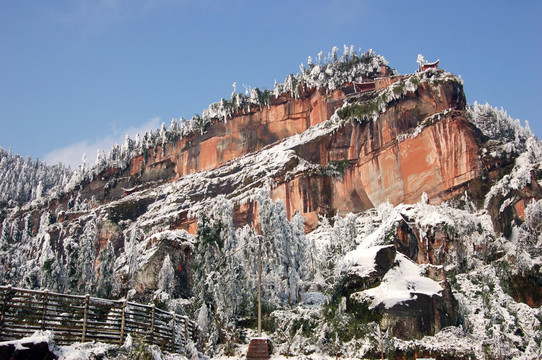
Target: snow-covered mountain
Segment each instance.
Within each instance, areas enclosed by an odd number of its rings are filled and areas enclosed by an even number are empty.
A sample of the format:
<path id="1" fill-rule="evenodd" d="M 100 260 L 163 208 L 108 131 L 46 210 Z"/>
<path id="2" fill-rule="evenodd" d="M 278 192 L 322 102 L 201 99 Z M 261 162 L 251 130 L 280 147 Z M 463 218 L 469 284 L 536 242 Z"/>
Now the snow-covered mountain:
<path id="1" fill-rule="evenodd" d="M 369 51 L 361 55 L 346 46 L 341 57 L 336 49 L 269 90 L 253 89 L 247 96 L 235 92 L 188 121 L 181 119 L 112 149 L 108 154 L 100 153 L 92 166 L 83 165 L 73 173 L 27 161 L 39 174 L 23 171 L 18 157 L 1 153 L 0 186 L 12 189 L 15 169 L 19 169 L 22 190 L 5 191 L 0 214 L 1 284 L 151 302 L 197 319 L 205 336 L 207 355 L 241 355 L 256 326 L 258 247 L 263 249 L 264 332 L 272 339 L 276 352 L 315 358 L 324 356 L 367 357 L 411 358 L 418 356 L 443 358 L 536 358 L 541 356 L 542 280 L 540 273 L 542 241 L 542 144 L 532 133 L 502 111 L 482 104 L 466 105 L 462 79 L 437 68 L 399 76 L 382 56 Z"/>

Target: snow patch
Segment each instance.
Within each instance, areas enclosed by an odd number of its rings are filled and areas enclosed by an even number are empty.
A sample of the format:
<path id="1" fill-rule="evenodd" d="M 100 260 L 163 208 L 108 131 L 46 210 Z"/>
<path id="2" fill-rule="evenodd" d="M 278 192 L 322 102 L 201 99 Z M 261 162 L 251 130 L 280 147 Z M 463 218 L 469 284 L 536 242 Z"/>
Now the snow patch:
<path id="1" fill-rule="evenodd" d="M 398 304 L 411 300 L 416 299 L 416 294 L 435 295 L 441 296 L 440 292 L 444 289 L 435 281 L 421 275 L 421 267 L 400 253 L 396 254 L 396 264 L 387 272 L 379 286 L 354 294 L 353 297 L 361 300 L 368 299 L 373 299 L 369 307 L 371 310 L 381 304 L 384 304 L 385 308 L 389 309 Z"/>

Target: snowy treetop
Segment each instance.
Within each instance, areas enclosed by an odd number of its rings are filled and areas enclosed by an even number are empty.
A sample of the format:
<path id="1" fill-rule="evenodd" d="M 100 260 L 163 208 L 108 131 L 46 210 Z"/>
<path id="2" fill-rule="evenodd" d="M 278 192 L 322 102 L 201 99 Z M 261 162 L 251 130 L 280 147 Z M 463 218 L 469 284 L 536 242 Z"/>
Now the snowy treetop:
<path id="1" fill-rule="evenodd" d="M 4 203 L 10 206 L 21 205 L 29 201 L 40 199 L 48 194 L 53 194 L 57 192 L 69 183 L 72 173 L 71 169 L 61 164 L 50 166 L 38 159 L 33 160 L 29 157 L 24 158 L 0 147 L 0 204 Z"/>
<path id="2" fill-rule="evenodd" d="M 521 125 L 520 120 L 511 118 L 504 109 L 498 109 L 486 104 L 475 103 L 467 107 L 467 115 L 469 120 L 489 138 L 488 146 L 483 155 L 498 158 L 514 155 L 515 159 L 512 171 L 501 178 L 492 186 L 485 200 L 484 206 L 488 207 L 491 200 L 498 195 L 504 196 L 511 190 L 518 190 L 523 188 L 532 181 L 531 173 L 542 168 L 542 143 L 531 131 L 527 121 L 525 128 Z M 501 212 L 510 204 L 511 198 L 501 206 Z"/>
<path id="3" fill-rule="evenodd" d="M 375 53 L 371 49 L 363 53 L 359 49 L 359 53 L 354 49 L 353 45 L 348 48 L 345 44 L 342 56 L 338 55 L 338 48 L 335 46 L 325 59 L 322 52 L 319 53 L 317 62 L 313 63 L 312 58 L 308 57 L 307 67 L 303 64 L 300 65 L 301 74 L 289 75 L 281 84 L 275 84 L 274 95 L 277 97 L 284 93 L 289 93 L 295 97 L 299 97 L 299 89 L 303 89 L 318 88 L 316 89 L 324 88 L 332 91 L 347 83 L 360 83 L 367 79 L 372 80 L 376 77 L 383 76 L 382 69 L 384 68 L 389 75 L 396 75 L 395 70 L 390 69 L 387 60 L 382 56 Z"/>
<path id="4" fill-rule="evenodd" d="M 359 122 L 368 121 L 376 121 L 379 115 L 385 112 L 391 104 L 406 96 L 413 96 L 416 92 L 420 84 L 428 84 L 432 87 L 436 87 L 445 82 L 454 82 L 463 85 L 462 79 L 452 74 L 441 69 L 430 68 L 424 71 L 413 74 L 399 77 L 399 80 L 383 89 L 379 90 L 368 100 L 361 100 L 356 97 L 351 97 L 341 110 L 337 112 L 338 116 L 344 120 L 355 120 Z"/>
<path id="5" fill-rule="evenodd" d="M 526 143 L 527 139 L 534 136 L 527 121 L 524 128 L 519 119 L 514 119 L 502 108 L 498 109 L 493 107 L 487 103 L 481 104 L 475 101 L 474 104 L 467 107 L 467 112 L 470 121 L 480 129 L 482 133 L 492 140 L 497 140 L 505 144 L 503 150 L 507 153 L 518 153 L 526 150 Z"/>

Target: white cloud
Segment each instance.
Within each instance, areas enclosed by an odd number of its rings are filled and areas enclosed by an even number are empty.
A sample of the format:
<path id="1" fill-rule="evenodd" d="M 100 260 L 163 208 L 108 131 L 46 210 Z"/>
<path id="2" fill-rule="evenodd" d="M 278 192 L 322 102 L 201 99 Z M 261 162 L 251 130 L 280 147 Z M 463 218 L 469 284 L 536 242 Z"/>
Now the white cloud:
<path id="1" fill-rule="evenodd" d="M 50 165 L 60 163 L 68 165 L 73 169 L 77 169 L 82 162 L 82 155 L 86 153 L 87 163 L 91 164 L 95 161 L 98 150 L 104 150 L 107 154 L 113 145 L 117 144 L 123 144 L 127 133 L 134 140 L 137 133 L 143 135 L 145 132 L 159 128 L 161 124 L 160 118 L 155 117 L 136 127 L 131 127 L 123 131 L 115 131 L 113 135 L 108 136 L 102 139 L 90 140 L 85 140 L 60 148 L 51 151 L 44 156 L 44 160 Z"/>

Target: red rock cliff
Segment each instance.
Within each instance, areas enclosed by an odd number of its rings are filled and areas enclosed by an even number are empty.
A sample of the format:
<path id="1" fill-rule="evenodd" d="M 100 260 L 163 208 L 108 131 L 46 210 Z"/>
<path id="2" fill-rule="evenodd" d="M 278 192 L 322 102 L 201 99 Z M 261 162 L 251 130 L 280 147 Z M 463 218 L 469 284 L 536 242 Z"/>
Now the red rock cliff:
<path id="1" fill-rule="evenodd" d="M 346 106 L 367 106 L 384 97 L 387 103 L 372 118 L 344 119 L 344 125 L 332 133 L 317 137 L 294 148 L 296 155 L 301 159 L 325 169 L 339 166 L 341 174 L 319 173 L 299 173 L 295 176 L 277 175 L 270 196 L 284 201 L 289 217 L 297 210 L 305 216 L 308 231 L 316 226 L 318 214 L 331 214 L 365 210 L 386 201 L 396 204 L 417 202 L 424 191 L 432 202 L 442 201 L 465 189 L 470 181 L 480 174 L 478 155 L 478 131 L 464 119 L 465 100 L 461 83 L 450 74 L 440 71 L 411 77 L 417 81 L 415 88 L 407 88 L 410 76 L 396 77 L 379 80 L 376 89 L 359 94 L 348 84 L 331 93 L 314 89 L 306 91 L 298 98 L 283 94 L 267 107 L 254 107 L 245 113 L 239 112 L 225 122 L 215 118 L 203 133 L 195 132 L 175 141 L 153 147 L 145 154 L 134 157 L 126 169 L 109 169 L 82 188 L 81 193 L 88 198 L 92 196 L 99 202 L 117 199 L 123 196 L 122 189 L 138 185 L 141 190 L 168 181 L 174 181 L 191 174 L 218 169 L 225 164 L 293 136 L 327 120 L 347 101 Z M 257 206 L 243 205 L 238 208 L 238 222 L 253 222 L 257 217 Z M 171 226 L 194 230 L 194 220 L 184 215 Z M 229 184 L 216 193 L 210 190 L 197 196 L 208 198 L 221 193 L 227 195 L 235 190 Z"/>
<path id="2" fill-rule="evenodd" d="M 317 224 L 317 213 L 353 212 L 368 209 L 386 201 L 396 204 L 418 202 L 425 191 L 431 201 L 437 203 L 464 191 L 471 180 L 478 177 L 481 169 L 478 159 L 479 133 L 466 119 L 463 110 L 465 103 L 459 84 L 451 82 L 435 88 L 429 86 L 419 86 L 416 93 L 408 94 L 373 121 L 360 122 L 354 121 L 345 126 L 332 136 L 320 139 L 297 150 L 299 155 L 309 161 L 325 165 L 341 161 L 347 164 L 343 177 L 328 177 L 300 176 L 280 184 L 272 193 L 273 199 L 282 198 L 290 215 L 296 210 L 302 212 L 311 228 Z"/>

